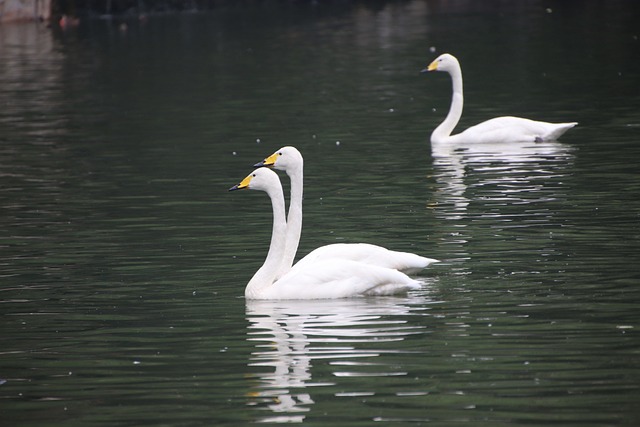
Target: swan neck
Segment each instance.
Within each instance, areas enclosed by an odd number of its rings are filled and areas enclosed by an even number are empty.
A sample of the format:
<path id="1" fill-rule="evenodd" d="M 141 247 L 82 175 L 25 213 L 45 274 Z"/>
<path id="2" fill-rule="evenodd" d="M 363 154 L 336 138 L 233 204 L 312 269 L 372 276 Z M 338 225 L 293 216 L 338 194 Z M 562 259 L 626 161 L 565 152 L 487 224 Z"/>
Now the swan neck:
<path id="1" fill-rule="evenodd" d="M 285 206 L 283 191 L 281 186 L 276 187 L 267 191 L 272 203 L 273 219 L 271 240 L 268 252 L 264 263 L 254 275 L 245 288 L 245 296 L 248 298 L 254 298 L 259 295 L 261 291 L 273 284 L 276 279 L 277 273 L 280 266 L 285 246 L 284 238 L 286 231 Z"/>
<path id="2" fill-rule="evenodd" d="M 462 73 L 460 67 L 457 67 L 456 69 L 449 71 L 452 82 L 452 97 L 450 109 L 445 119 L 432 133 L 431 140 L 434 143 L 445 142 L 450 136 L 461 117 L 463 109 L 463 84 Z"/>
<path id="3" fill-rule="evenodd" d="M 287 221 L 287 237 L 285 247 L 285 254 L 282 261 L 279 275 L 283 275 L 291 269 L 297 252 L 301 235 L 303 212 L 302 214 L 303 192 L 303 164 L 301 163 L 287 172 L 291 182 L 290 189 L 290 200 Z"/>

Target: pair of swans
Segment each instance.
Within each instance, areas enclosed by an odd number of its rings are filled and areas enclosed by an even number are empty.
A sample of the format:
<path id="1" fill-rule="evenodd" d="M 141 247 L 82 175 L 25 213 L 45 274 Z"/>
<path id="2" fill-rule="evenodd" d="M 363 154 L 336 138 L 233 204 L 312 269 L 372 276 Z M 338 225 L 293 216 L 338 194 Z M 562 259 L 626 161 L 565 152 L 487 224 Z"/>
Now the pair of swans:
<path id="1" fill-rule="evenodd" d="M 403 273 L 421 270 L 436 260 L 410 253 L 393 251 L 372 244 L 331 244 L 316 249 L 293 265 L 299 242 L 302 226 L 303 157 L 295 147 L 284 147 L 256 165 L 257 169 L 229 191 L 244 189 L 265 191 L 271 200 L 273 213 L 273 224 L 271 242 L 265 262 L 245 287 L 245 298 L 250 299 L 320 299 L 341 298 L 366 295 L 392 295 L 421 287 L 419 282 Z M 288 216 L 285 217 L 285 206 L 283 190 L 278 176 L 269 167 L 285 171 L 291 179 L 291 195 Z"/>
<path id="2" fill-rule="evenodd" d="M 556 140 L 568 130 L 577 125 L 577 122 L 561 123 L 551 123 L 510 116 L 499 117 L 491 119 L 471 127 L 456 135 L 450 135 L 461 118 L 463 107 L 463 82 L 461 68 L 458 61 L 453 55 L 446 53 L 436 58 L 423 72 L 438 71 L 448 72 L 451 77 L 453 93 L 449 112 L 444 121 L 432 132 L 431 141 L 433 145 L 444 144 L 467 143 L 473 144 L 494 143 L 540 142 Z"/>

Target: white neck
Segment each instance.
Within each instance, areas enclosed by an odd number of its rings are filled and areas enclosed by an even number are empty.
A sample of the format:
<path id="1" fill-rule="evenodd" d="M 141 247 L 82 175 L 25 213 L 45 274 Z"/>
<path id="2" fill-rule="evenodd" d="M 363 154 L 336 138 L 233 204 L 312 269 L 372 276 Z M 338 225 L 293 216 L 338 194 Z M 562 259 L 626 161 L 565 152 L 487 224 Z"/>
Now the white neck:
<path id="1" fill-rule="evenodd" d="M 247 285 L 245 289 L 245 297 L 252 298 L 260 294 L 262 290 L 273 284 L 277 277 L 277 273 L 284 253 L 285 243 L 285 235 L 287 226 L 285 216 L 285 205 L 283 191 L 281 185 L 277 186 L 266 191 L 272 201 L 273 219 L 272 236 L 268 253 L 264 263 L 260 269 L 256 272 Z"/>
<path id="2" fill-rule="evenodd" d="M 298 165 L 286 170 L 291 182 L 290 193 L 290 200 L 289 209 L 287 217 L 287 224 L 285 250 L 278 276 L 279 277 L 287 273 L 292 267 L 301 236 L 302 225 L 303 179 L 303 162 L 301 161 Z"/>
<path id="3" fill-rule="evenodd" d="M 462 73 L 460 67 L 458 67 L 453 70 L 449 71 L 452 81 L 453 92 L 451 104 L 449 112 L 445 119 L 433 132 L 431 136 L 431 142 L 436 143 L 445 142 L 450 136 L 461 117 L 463 109 L 463 84 Z"/>

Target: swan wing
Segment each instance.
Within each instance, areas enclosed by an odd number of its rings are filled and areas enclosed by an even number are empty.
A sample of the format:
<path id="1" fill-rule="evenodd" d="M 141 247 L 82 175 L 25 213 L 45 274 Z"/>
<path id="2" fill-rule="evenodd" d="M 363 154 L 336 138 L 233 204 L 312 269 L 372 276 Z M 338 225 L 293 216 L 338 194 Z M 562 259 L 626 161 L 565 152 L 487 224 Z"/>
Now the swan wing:
<path id="1" fill-rule="evenodd" d="M 556 140 L 565 132 L 576 125 L 576 122 L 566 123 L 551 123 L 527 119 L 518 117 L 505 116 L 491 119 L 471 127 L 461 133 L 451 137 L 452 142 L 488 143 L 495 142 L 533 142 L 552 141 Z"/>
<path id="2" fill-rule="evenodd" d="M 396 270 L 370 265 L 349 260 L 328 259 L 313 263 L 304 268 L 292 270 L 274 283 L 266 288 L 258 295 L 246 295 L 250 298 L 257 299 L 331 299 L 370 295 L 391 295 L 401 293 L 420 288 L 420 284 L 403 273 Z"/>
<path id="3" fill-rule="evenodd" d="M 314 250 L 300 260 L 293 266 L 292 270 L 295 271 L 306 268 L 315 263 L 331 259 L 337 259 L 350 260 L 372 265 L 389 268 L 405 272 L 415 272 L 425 268 L 430 264 L 440 261 L 407 252 L 393 251 L 377 245 L 362 243 L 337 243 L 320 247 Z"/>

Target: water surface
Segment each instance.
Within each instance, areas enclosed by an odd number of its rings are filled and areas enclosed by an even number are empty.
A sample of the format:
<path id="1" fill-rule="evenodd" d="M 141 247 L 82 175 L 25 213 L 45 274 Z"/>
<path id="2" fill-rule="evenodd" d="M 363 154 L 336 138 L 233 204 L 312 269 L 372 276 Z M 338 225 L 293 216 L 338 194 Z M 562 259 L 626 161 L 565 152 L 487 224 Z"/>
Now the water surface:
<path id="1" fill-rule="evenodd" d="M 5 423 L 23 426 L 241 425 L 257 422 L 304 422 L 310 425 L 521 425 L 550 424 L 584 426 L 635 425 L 640 419 L 639 255 L 640 61 L 637 7 L 630 2 L 586 2 L 548 5 L 537 1 L 487 4 L 413 1 L 368 5 L 249 4 L 219 8 L 210 13 L 150 16 L 146 21 L 90 20 L 67 32 L 25 24 L 0 27 L 0 324 L 0 412 Z M 418 275 L 424 288 L 401 297 L 331 301 L 253 302 L 243 300 L 243 288 L 265 257 L 271 232 L 269 198 L 258 192 L 227 193 L 256 163 L 284 144 L 297 146 L 305 155 L 305 219 L 300 254 L 332 242 L 370 242 L 443 260 Z M 432 147 L 428 136 L 447 112 L 451 84 L 444 73 L 421 75 L 418 71 L 444 50 L 458 55 L 464 70 L 466 104 L 460 128 L 503 114 L 581 123 L 557 142 L 472 147 Z"/>

